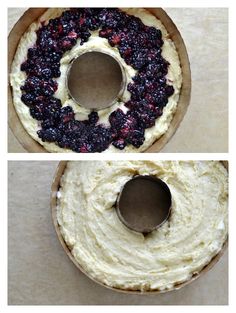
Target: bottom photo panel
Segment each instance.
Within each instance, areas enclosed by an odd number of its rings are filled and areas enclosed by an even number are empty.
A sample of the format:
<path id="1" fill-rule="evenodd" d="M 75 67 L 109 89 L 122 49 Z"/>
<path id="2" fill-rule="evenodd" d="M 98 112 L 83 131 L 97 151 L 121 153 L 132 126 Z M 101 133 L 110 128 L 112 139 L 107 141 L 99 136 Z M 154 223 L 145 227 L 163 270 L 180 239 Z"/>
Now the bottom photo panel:
<path id="1" fill-rule="evenodd" d="M 8 161 L 8 305 L 71 305 L 117 305 L 121 304 L 134 305 L 175 305 L 228 304 L 228 161 L 198 161 L 194 160 L 174 161 L 157 161 L 153 160 L 131 161 Z"/>

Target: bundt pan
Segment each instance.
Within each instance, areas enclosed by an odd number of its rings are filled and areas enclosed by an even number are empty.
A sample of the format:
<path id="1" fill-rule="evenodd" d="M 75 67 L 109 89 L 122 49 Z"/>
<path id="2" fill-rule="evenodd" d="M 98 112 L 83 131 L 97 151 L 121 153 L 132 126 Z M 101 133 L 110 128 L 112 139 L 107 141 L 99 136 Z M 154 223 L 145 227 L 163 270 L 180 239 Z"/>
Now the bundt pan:
<path id="1" fill-rule="evenodd" d="M 179 289 L 191 283 L 201 276 L 209 271 L 219 260 L 226 250 L 228 246 L 228 240 L 227 238 L 220 252 L 197 274 L 194 274 L 191 279 L 182 283 L 177 284 L 171 289 L 165 290 L 139 291 L 131 290 L 127 290 L 111 287 L 100 282 L 89 275 L 83 268 L 75 259 L 66 243 L 65 242 L 63 237 L 60 231 L 59 225 L 57 221 L 57 193 L 60 187 L 60 181 L 66 167 L 68 161 L 61 161 L 58 165 L 57 169 L 54 176 L 51 188 L 51 202 L 50 200 L 52 218 L 56 233 L 59 240 L 65 252 L 69 258 L 79 270 L 92 280 L 102 286 L 112 290 L 124 293 L 133 294 L 155 294 L 164 293 Z M 228 161 L 221 161 L 225 168 L 228 170 Z"/>
<path id="2" fill-rule="evenodd" d="M 174 42 L 179 55 L 182 72 L 182 77 L 183 81 L 177 108 L 169 127 L 166 133 L 153 143 L 145 152 L 159 152 L 167 143 L 177 130 L 186 112 L 190 101 L 191 87 L 191 76 L 189 60 L 185 45 L 180 33 L 171 19 L 162 8 L 147 8 L 151 13 L 161 20 L 168 32 L 171 38 Z M 22 146 L 29 152 L 42 153 L 48 151 L 30 136 L 24 128 L 16 112 L 13 102 L 11 85 L 8 83 L 8 117 L 9 125 L 13 133 Z M 8 81 L 11 69 L 11 65 L 21 37 L 30 25 L 35 21 L 45 12 L 47 8 L 29 8 L 23 15 L 14 26 L 11 31 L 8 38 Z"/>

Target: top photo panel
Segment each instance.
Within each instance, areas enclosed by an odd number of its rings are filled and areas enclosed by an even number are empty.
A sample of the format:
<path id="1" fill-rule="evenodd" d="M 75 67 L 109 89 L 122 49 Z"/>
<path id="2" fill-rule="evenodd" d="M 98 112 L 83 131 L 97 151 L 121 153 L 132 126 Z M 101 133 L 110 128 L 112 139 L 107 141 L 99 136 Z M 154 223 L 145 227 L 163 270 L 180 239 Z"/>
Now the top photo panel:
<path id="1" fill-rule="evenodd" d="M 189 153 L 209 153 L 228 152 L 228 10 L 223 8 L 28 8 L 8 8 L 8 69 L 9 75 L 8 98 L 8 152 L 15 153 L 39 152 L 68 153 L 138 153 L 142 152 Z"/>

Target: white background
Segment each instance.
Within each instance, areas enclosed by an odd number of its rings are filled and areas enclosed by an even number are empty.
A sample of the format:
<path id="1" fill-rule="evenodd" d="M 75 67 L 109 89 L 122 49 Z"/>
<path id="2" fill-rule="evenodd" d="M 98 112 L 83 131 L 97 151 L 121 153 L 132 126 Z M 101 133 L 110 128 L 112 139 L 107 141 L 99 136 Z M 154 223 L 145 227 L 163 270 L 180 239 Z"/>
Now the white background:
<path id="1" fill-rule="evenodd" d="M 120 307 L 115 306 L 111 307 L 96 307 L 96 310 L 104 312 L 106 310 L 129 310 L 137 312 L 145 310 L 154 310 L 182 312 L 192 310 L 215 311 L 231 311 L 235 305 L 236 301 L 235 290 L 235 281 L 236 277 L 235 272 L 235 250 L 230 247 L 235 245 L 236 198 L 235 200 L 236 186 L 236 165 L 235 137 L 236 135 L 235 122 L 236 114 L 234 97 L 235 84 L 236 80 L 234 75 L 236 54 L 235 45 L 236 16 L 233 1 L 205 1 L 201 0 L 197 1 L 136 1 L 94 1 L 40 1 L 34 2 L 26 0 L 24 1 L 9 1 L 2 3 L 0 12 L 1 16 L 1 28 L 0 35 L 1 44 L 0 48 L 1 74 L 2 79 L 0 85 L 1 91 L 0 114 L 0 127 L 1 131 L 0 136 L 1 193 L 2 205 L 0 210 L 1 214 L 0 220 L 1 224 L 0 228 L 2 241 L 2 245 L 0 261 L 1 268 L 0 285 L 0 291 L 1 303 L 0 312 L 19 311 L 25 312 L 29 310 L 59 311 L 72 310 L 81 311 L 94 310 L 95 307 L 88 306 L 78 307 L 36 306 L 32 307 L 28 306 L 7 306 L 7 160 L 46 160 L 79 159 L 95 159 L 94 155 L 87 155 L 81 154 L 77 155 L 45 154 L 8 154 L 7 151 L 7 59 L 7 7 L 43 7 L 74 7 L 78 6 L 85 7 L 94 6 L 143 7 L 208 7 L 229 7 L 229 27 L 230 31 L 229 38 L 230 45 L 229 58 L 229 136 L 229 154 L 199 154 L 195 153 L 187 154 L 163 154 L 150 155 L 146 154 L 124 155 L 96 155 L 96 159 L 178 159 L 184 160 L 189 159 L 197 160 L 202 159 L 229 160 L 230 187 L 229 189 L 230 233 L 229 290 L 229 306 L 201 306 L 200 308 L 196 306 L 189 307 L 185 306 L 171 307 L 166 306 L 150 307 Z"/>

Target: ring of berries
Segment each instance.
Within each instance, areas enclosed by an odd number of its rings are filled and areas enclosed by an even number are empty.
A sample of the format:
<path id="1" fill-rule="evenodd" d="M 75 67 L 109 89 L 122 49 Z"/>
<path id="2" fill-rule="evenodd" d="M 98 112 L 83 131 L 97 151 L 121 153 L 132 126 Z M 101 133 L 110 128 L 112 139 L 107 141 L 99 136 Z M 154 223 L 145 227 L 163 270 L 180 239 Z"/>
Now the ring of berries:
<path id="1" fill-rule="evenodd" d="M 40 129 L 37 133 L 41 141 L 53 142 L 62 148 L 66 148 L 76 152 L 101 152 L 107 149 L 110 144 L 121 150 L 130 144 L 139 149 L 145 139 L 145 129 L 154 126 L 157 118 L 162 115 L 163 109 L 168 102 L 168 98 L 175 92 L 173 86 L 167 84 L 166 78 L 169 63 L 161 56 L 163 42 L 161 31 L 153 27 L 145 26 L 140 19 L 114 8 L 106 9 L 94 8 L 88 9 L 75 8 L 64 11 L 60 17 L 49 20 L 47 24 L 43 23 L 37 31 L 37 39 L 35 45 L 28 49 L 27 58 L 21 66 L 21 70 L 26 72 L 27 77 L 24 84 L 21 88 L 22 92 L 21 101 L 29 107 L 30 113 L 33 118 L 39 121 Z M 109 127 L 99 122 L 98 113 L 94 111 L 90 113 L 87 120 L 76 120 L 73 110 L 70 106 L 62 106 L 61 100 L 53 96 L 58 88 L 55 78 L 60 77 L 60 61 L 64 53 L 72 49 L 80 39 L 80 45 L 89 40 L 93 30 L 99 30 L 99 36 L 107 39 L 111 47 L 116 47 L 120 55 L 128 65 L 132 66 L 137 72 L 128 85 L 128 90 L 131 94 L 130 100 L 124 103 L 128 110 L 125 114 L 121 109 L 114 110 L 109 116 Z"/>

